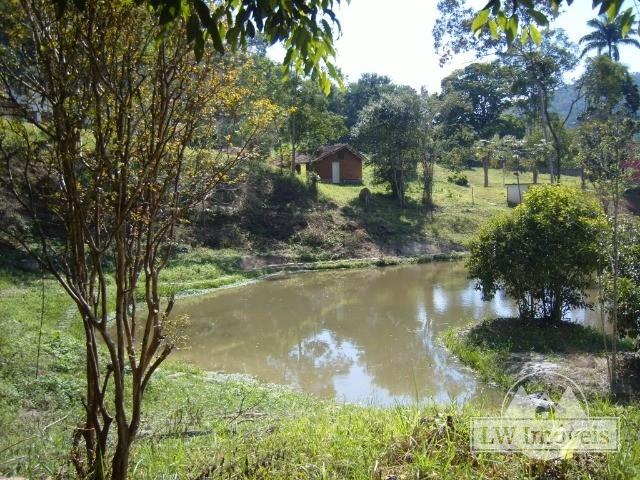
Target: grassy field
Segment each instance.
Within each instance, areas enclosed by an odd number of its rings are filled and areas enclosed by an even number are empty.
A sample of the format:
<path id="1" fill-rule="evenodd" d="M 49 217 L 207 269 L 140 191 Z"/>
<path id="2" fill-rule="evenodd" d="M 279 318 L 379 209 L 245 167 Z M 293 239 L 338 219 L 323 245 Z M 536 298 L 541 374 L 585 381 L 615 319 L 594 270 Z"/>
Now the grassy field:
<path id="1" fill-rule="evenodd" d="M 473 323 L 463 329 L 448 329 L 443 336 L 444 344 L 464 363 L 471 367 L 486 381 L 496 383 L 505 388 L 511 387 L 517 379 L 505 366 L 511 363 L 514 354 L 538 354 L 550 359 L 562 355 L 590 355 L 601 357 L 605 354 L 605 347 L 602 335 L 593 329 L 569 322 L 547 325 L 538 320 L 500 319 L 488 319 L 478 323 Z M 620 352 L 629 352 L 633 350 L 633 341 L 621 340 L 618 345 Z M 612 339 L 607 338 L 608 346 Z"/>
<path id="2" fill-rule="evenodd" d="M 370 168 L 365 167 L 363 174 L 363 185 L 345 185 L 319 184 L 316 195 L 305 184 L 305 173 L 293 177 L 287 172 L 260 167 L 253 169 L 248 182 L 252 195 L 248 194 L 240 200 L 237 210 L 211 217 L 207 226 L 201 229 L 203 243 L 215 248 L 229 247 L 259 255 L 279 256 L 290 261 L 321 261 L 341 259 L 392 256 L 411 256 L 431 253 L 461 251 L 479 228 L 497 213 L 507 211 L 506 194 L 501 170 L 489 170 L 490 187 L 482 187 L 483 173 L 481 168 L 463 171 L 469 181 L 469 187 L 459 186 L 447 181 L 452 172 L 440 167 L 435 168 L 434 196 L 435 208 L 428 210 L 421 205 L 422 190 L 417 180 L 408 183 L 406 207 L 400 208 L 396 199 L 391 197 L 385 186 L 373 185 Z M 364 186 L 372 191 L 372 202 L 366 210 L 358 199 L 359 193 Z M 581 181 L 576 177 L 563 177 L 564 183 L 578 187 Z M 531 174 L 521 174 L 521 182 L 531 182 Z M 514 182 L 517 178 L 509 172 L 505 179 L 506 183 Z M 540 175 L 540 183 L 548 182 L 548 176 Z"/>
<path id="3" fill-rule="evenodd" d="M 390 197 L 383 186 L 373 186 L 370 169 L 364 168 L 363 184 L 371 190 L 373 195 L 372 207 L 367 211 L 363 211 L 358 201 L 358 194 L 363 186 L 320 184 L 319 189 L 321 196 L 336 204 L 346 218 L 355 220 L 362 225 L 375 242 L 380 231 L 386 242 L 400 244 L 413 241 L 431 244 L 444 250 L 465 245 L 478 228 L 497 213 L 508 209 L 506 202 L 506 189 L 503 183 L 503 171 L 496 169 L 489 169 L 489 187 L 483 188 L 483 171 L 480 167 L 463 171 L 469 181 L 469 187 L 459 186 L 446 181 L 451 172 L 441 167 L 435 166 L 433 191 L 436 208 L 431 212 L 426 212 L 421 204 L 422 191 L 418 182 L 411 182 L 407 188 L 408 200 L 406 208 L 400 210 L 395 199 Z M 561 182 L 580 188 L 580 178 L 564 176 Z M 522 183 L 532 182 L 532 173 L 524 173 L 519 176 Z M 505 183 L 516 183 L 516 177 L 508 171 L 504 179 Z M 539 175 L 539 183 L 549 183 L 548 175 Z"/>

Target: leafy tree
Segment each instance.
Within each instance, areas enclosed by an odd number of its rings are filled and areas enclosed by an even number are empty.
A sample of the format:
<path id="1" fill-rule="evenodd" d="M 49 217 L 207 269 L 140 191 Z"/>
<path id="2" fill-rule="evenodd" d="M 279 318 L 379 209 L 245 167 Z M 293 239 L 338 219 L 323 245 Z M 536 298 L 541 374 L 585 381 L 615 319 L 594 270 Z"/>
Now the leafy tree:
<path id="1" fill-rule="evenodd" d="M 329 110 L 329 102 L 327 96 L 319 90 L 316 83 L 308 80 L 303 80 L 296 78 L 292 78 L 284 84 L 289 97 L 285 100 L 288 113 L 288 120 L 283 126 L 282 132 L 289 140 L 291 147 L 291 168 L 295 169 L 295 158 L 297 151 L 309 153 L 316 151 L 319 147 L 336 141 L 345 135 L 347 131 L 345 126 L 344 117 Z"/>
<path id="2" fill-rule="evenodd" d="M 433 207 L 433 192 L 434 168 L 439 156 L 438 150 L 440 146 L 438 129 L 435 121 L 439 108 L 439 101 L 437 95 L 430 95 L 426 92 L 421 93 L 420 100 L 419 141 L 418 147 L 422 172 L 422 185 L 423 189 L 422 202 L 424 207 L 428 209 Z"/>
<path id="3" fill-rule="evenodd" d="M 634 34 L 630 32 L 627 36 L 623 35 L 623 30 L 625 27 L 623 17 L 617 17 L 611 22 L 607 16 L 601 16 L 601 17 L 589 20 L 586 24 L 594 30 L 580 38 L 579 43 L 584 46 L 579 58 L 583 57 L 588 53 L 595 50 L 599 56 L 605 50 L 608 58 L 618 62 L 620 59 L 619 45 L 631 45 L 640 49 L 640 42 L 635 38 L 631 38 Z"/>
<path id="4" fill-rule="evenodd" d="M 380 75 L 373 73 L 363 73 L 359 79 L 355 82 L 349 83 L 346 90 L 342 96 L 339 106 L 337 106 L 337 112 L 345 116 L 347 128 L 351 129 L 357 122 L 359 114 L 365 106 L 372 102 L 379 100 L 385 94 L 395 92 L 396 87 L 388 76 Z"/>
<path id="5" fill-rule="evenodd" d="M 619 226 L 620 244 L 619 278 L 617 287 L 618 295 L 617 299 L 619 332 L 621 336 L 626 336 L 636 339 L 636 347 L 640 341 L 640 226 L 636 220 L 628 218 L 622 221 Z M 611 281 L 605 291 L 607 298 L 611 299 L 613 294 Z"/>
<path id="6" fill-rule="evenodd" d="M 516 38 L 520 38 L 524 44 L 528 38 L 534 39 L 535 43 L 540 44 L 542 40 L 542 35 L 537 27 L 549 27 L 550 19 L 555 17 L 564 5 L 571 6 L 574 0 L 490 0 L 481 10 L 476 13 L 471 24 L 471 31 L 476 35 L 487 29 L 492 37 L 499 38 L 501 32 L 505 34 L 507 44 L 513 43 Z M 619 20 L 621 26 L 622 37 L 626 37 L 636 20 L 631 6 L 622 11 L 623 1 L 618 0 L 595 0 L 591 3 L 594 9 L 598 6 L 598 15 L 606 14 L 609 21 Z"/>
<path id="7" fill-rule="evenodd" d="M 370 159 L 373 169 L 374 181 L 381 184 L 388 184 L 391 189 L 393 196 L 397 198 L 401 206 L 404 206 L 406 181 L 415 175 L 418 160 L 420 112 L 419 98 L 415 92 L 411 93 L 405 91 L 401 93 L 387 94 L 383 95 L 381 99 L 368 105 L 361 111 L 358 122 L 354 128 L 353 135 L 357 141 L 370 155 Z"/>
<path id="8" fill-rule="evenodd" d="M 591 60 L 582 79 L 585 91 L 586 109 L 580 119 L 582 123 L 576 139 L 578 155 L 588 178 L 593 184 L 609 217 L 611 235 L 606 243 L 608 279 L 605 283 L 604 301 L 607 305 L 613 334 L 610 368 L 610 387 L 614 394 L 618 388 L 617 336 L 619 332 L 632 328 L 627 315 L 633 310 L 636 290 L 632 279 L 625 275 L 621 253 L 626 242 L 621 225 L 621 199 L 622 193 L 636 172 L 634 162 L 636 155 L 634 137 L 640 130 L 640 126 L 634 117 L 640 105 L 640 94 L 626 68 L 603 55 Z M 622 317 L 625 327 L 619 328 Z"/>
<path id="9" fill-rule="evenodd" d="M 438 111 L 434 119 L 436 140 L 436 150 L 440 158 L 439 163 L 453 170 L 457 170 L 469 165 L 473 157 L 473 145 L 477 138 L 476 132 L 468 125 L 467 120 L 472 114 L 474 106 L 460 92 L 454 91 L 440 94 L 438 98 Z"/>
<path id="10" fill-rule="evenodd" d="M 522 144 L 525 165 L 529 167 L 533 174 L 533 183 L 538 184 L 538 175 L 539 169 L 547 165 L 553 154 L 553 148 L 549 141 L 545 138 L 544 132 L 540 129 L 535 129 L 523 139 L 523 146 Z"/>
<path id="11" fill-rule="evenodd" d="M 474 151 L 477 159 L 481 162 L 483 169 L 483 184 L 484 188 L 489 187 L 489 175 L 490 161 L 493 154 L 493 150 L 489 144 L 489 140 L 483 140 L 481 139 L 475 143 L 474 147 Z"/>
<path id="12" fill-rule="evenodd" d="M 274 150 L 280 153 L 281 164 L 290 163 L 292 170 L 296 166 L 292 160 L 298 152 L 309 153 L 328 143 L 333 143 L 344 137 L 347 133 L 343 116 L 331 110 L 331 98 L 324 94 L 316 82 L 293 74 L 285 78 L 281 69 L 277 64 L 261 53 L 250 51 L 245 55 L 234 54 L 234 58 L 240 56 L 244 62 L 237 80 L 238 84 L 247 88 L 248 95 L 252 98 L 267 98 L 280 107 L 276 120 L 270 129 L 260 138 L 266 154 Z M 230 55 L 224 55 L 225 60 Z"/>
<path id="13" fill-rule="evenodd" d="M 329 93 L 331 86 L 330 79 L 340 80 L 340 75 L 333 62 L 335 55 L 332 26 L 341 27 L 334 12 L 335 6 L 340 4 L 341 0 L 309 0 L 292 2 L 288 0 L 226 0 L 211 3 L 206 0 L 142 0 L 130 4 L 128 8 L 134 16 L 137 9 L 148 9 L 154 13 L 160 27 L 177 30 L 190 42 L 197 59 L 203 59 L 206 43 L 210 40 L 214 50 L 221 54 L 239 47 L 247 47 L 250 40 L 260 36 L 267 44 L 283 43 L 286 50 L 284 61 L 285 73 L 290 70 L 307 75 L 316 80 L 325 92 Z M 86 11 L 88 2 L 84 0 L 52 0 L 58 17 Z"/>
<path id="14" fill-rule="evenodd" d="M 448 61 L 454 53 L 473 52 L 478 56 L 497 55 L 504 64 L 512 68 L 514 75 L 511 80 L 504 80 L 512 85 L 514 98 L 522 97 L 517 103 L 527 114 L 530 131 L 543 125 L 554 146 L 554 158 L 550 170 L 552 181 L 559 181 L 562 162 L 568 157 L 568 145 L 563 140 L 565 126 L 575 105 L 580 99 L 579 95 L 572 101 L 566 118 L 560 118 L 550 110 L 553 95 L 563 83 L 563 75 L 574 68 L 577 63 L 577 58 L 573 51 L 573 47 L 562 32 L 551 30 L 545 32 L 546 41 L 542 43 L 542 35 L 537 26 L 549 27 L 549 19 L 555 15 L 554 7 L 563 3 L 555 0 L 531 2 L 509 0 L 510 8 L 508 13 L 503 10 L 504 1 L 492 0 L 479 13 L 465 0 L 439 0 L 438 7 L 441 14 L 433 30 L 435 48 L 441 55 L 441 63 Z M 619 5 L 614 5 L 613 19 L 619 12 Z M 501 38 L 501 32 L 506 34 L 506 43 Z M 491 35 L 481 34 L 485 27 Z M 599 3 L 610 5 L 608 0 Z M 520 42 L 512 41 L 519 36 Z"/>
<path id="15" fill-rule="evenodd" d="M 581 120 L 598 119 L 606 119 L 615 114 L 626 116 L 634 116 L 640 107 L 640 93 L 634 80 L 625 66 L 615 62 L 605 56 L 600 56 L 592 59 L 588 62 L 586 70 L 581 79 L 585 97 L 585 110 L 581 116 Z"/>
<path id="16" fill-rule="evenodd" d="M 501 116 L 512 104 L 511 97 L 512 95 L 510 81 L 513 75 L 509 68 L 503 67 L 497 62 L 490 63 L 474 63 L 460 70 L 454 72 L 442 80 L 442 91 L 444 95 L 454 92 L 458 93 L 467 101 L 471 108 L 465 112 L 461 120 L 476 132 L 480 139 L 489 139 L 500 130 L 501 124 L 500 120 Z"/>
<path id="17" fill-rule="evenodd" d="M 470 277 L 477 280 L 477 287 L 487 301 L 500 289 L 517 302 L 521 317 L 546 319 L 557 322 L 561 320 L 564 312 L 573 307 L 583 306 L 586 301 L 585 291 L 590 285 L 601 255 L 599 239 L 607 229 L 607 224 L 599 206 L 596 202 L 576 189 L 557 185 L 531 187 L 520 205 L 513 212 L 497 217 L 481 230 L 478 237 L 471 243 L 468 264 Z"/>
<path id="18" fill-rule="evenodd" d="M 618 384 L 617 353 L 617 336 L 619 332 L 618 322 L 621 268 L 620 253 L 621 238 L 620 231 L 620 206 L 622 192 L 634 172 L 630 169 L 635 154 L 633 150 L 633 138 L 640 130 L 638 122 L 627 117 L 615 115 L 606 120 L 593 120 L 581 125 L 578 136 L 578 148 L 579 156 L 585 168 L 588 179 L 593 183 L 607 213 L 611 227 L 611 235 L 606 243 L 609 247 L 607 250 L 608 270 L 611 276 L 611 291 L 608 297 L 610 314 L 609 316 L 613 331 L 612 358 L 610 369 L 611 391 L 615 392 Z"/>
<path id="19" fill-rule="evenodd" d="M 548 34 L 554 41 L 546 43 L 539 48 L 534 48 L 530 43 L 523 45 L 519 43 L 515 43 L 501 56 L 502 60 L 513 68 L 515 72 L 515 79 L 512 88 L 523 97 L 520 106 L 526 113 L 529 118 L 530 130 L 542 126 L 548 134 L 554 149 L 554 156 L 551 171 L 552 179 L 559 182 L 562 163 L 568 152 L 568 147 L 564 139 L 563 131 L 570 116 L 571 110 L 564 118 L 560 118 L 551 111 L 551 102 L 554 94 L 564 83 L 563 76 L 577 66 L 577 58 L 574 53 L 574 47 L 562 31 L 556 31 Z"/>
<path id="20" fill-rule="evenodd" d="M 13 196 L 24 222 L 6 225 L 1 234 L 3 239 L 30 252 L 57 280 L 74 303 L 86 338 L 84 419 L 75 432 L 72 459 L 80 478 L 127 478 L 130 448 L 140 429 L 145 391 L 155 372 L 180 339 L 180 320 L 170 317 L 175 298 L 162 298 L 159 275 L 171 256 L 179 222 L 221 183 L 233 182 L 238 165 L 262 129 L 273 121 L 276 107 L 266 99 L 251 100 L 250 92 L 236 84 L 238 73 L 235 64 L 212 54 L 195 63 L 186 32 L 187 22 L 181 18 L 167 31 L 160 27 L 150 11 L 127 0 L 103 0 L 85 3 L 83 10 L 69 9 L 60 17 L 48 0 L 13 2 L 2 21 L 7 41 L 0 46 L 0 95 L 12 104 L 20 120 L 4 121 L 0 143 L 2 191 Z M 226 154 L 230 137 L 218 137 L 219 132 L 233 130 L 240 141 L 237 153 Z M 213 139 L 214 148 L 202 149 L 200 142 Z M 41 109 L 42 116 L 30 115 L 34 108 Z M 231 130 L 230 118 L 237 119 Z"/>

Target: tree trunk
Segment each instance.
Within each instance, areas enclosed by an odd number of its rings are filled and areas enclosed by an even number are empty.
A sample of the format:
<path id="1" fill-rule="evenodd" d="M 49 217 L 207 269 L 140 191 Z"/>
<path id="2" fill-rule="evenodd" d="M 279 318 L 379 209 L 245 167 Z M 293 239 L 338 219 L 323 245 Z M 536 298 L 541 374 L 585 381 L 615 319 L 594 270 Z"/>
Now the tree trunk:
<path id="1" fill-rule="evenodd" d="M 543 85 L 539 85 L 541 96 L 542 108 L 546 125 L 553 139 L 554 147 L 555 160 L 553 163 L 552 182 L 553 184 L 553 176 L 555 176 L 555 182 L 560 183 L 561 177 L 561 167 L 562 147 L 561 142 L 553 126 L 549 111 L 548 96 L 546 91 Z"/>
<path id="2" fill-rule="evenodd" d="M 290 126 L 290 137 L 292 149 L 291 154 L 291 170 L 292 174 L 295 174 L 296 158 L 296 141 L 297 135 L 295 121 L 295 117 L 291 116 L 289 124 Z"/>
<path id="3" fill-rule="evenodd" d="M 392 191 L 395 190 L 395 195 L 399 202 L 400 207 L 404 209 L 404 181 L 402 171 L 394 167 L 393 172 L 393 182 Z"/>
<path id="4" fill-rule="evenodd" d="M 433 207 L 433 163 L 429 159 L 425 159 L 423 163 L 423 195 L 422 200 L 423 206 L 429 209 Z"/>
<path id="5" fill-rule="evenodd" d="M 551 320 L 555 323 L 559 323 L 562 319 L 562 309 L 563 299 L 562 292 L 561 288 L 555 288 L 554 291 L 554 298 L 553 309 L 551 313 Z"/>
<path id="6" fill-rule="evenodd" d="M 485 188 L 489 187 L 489 163 L 487 158 L 484 158 L 482 162 L 484 176 L 484 180 L 483 185 Z"/>
<path id="7" fill-rule="evenodd" d="M 116 447 L 116 451 L 112 460 L 112 469 L 111 480 L 126 480 L 128 475 L 128 467 L 130 443 L 127 438 L 122 441 L 119 440 Z"/>
<path id="8" fill-rule="evenodd" d="M 619 185 L 617 179 L 614 184 L 613 201 L 613 233 L 612 243 L 613 249 L 613 263 L 612 267 L 613 273 L 613 293 L 611 317 L 612 329 L 611 375 L 611 386 L 610 384 L 611 393 L 615 395 L 617 393 L 618 381 L 617 343 L 618 329 L 618 294 L 619 272 L 619 240 L 618 236 L 619 232 L 618 224 L 619 206 Z"/>

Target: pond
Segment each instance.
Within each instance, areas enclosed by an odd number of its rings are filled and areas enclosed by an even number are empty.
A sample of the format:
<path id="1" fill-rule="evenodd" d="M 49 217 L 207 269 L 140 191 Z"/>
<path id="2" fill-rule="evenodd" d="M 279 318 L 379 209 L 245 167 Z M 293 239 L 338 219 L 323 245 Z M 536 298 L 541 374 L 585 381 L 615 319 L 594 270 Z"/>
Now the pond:
<path id="1" fill-rule="evenodd" d="M 473 400 L 493 403 L 503 396 L 496 388 L 484 384 L 447 352 L 438 339 L 443 330 L 485 318 L 514 316 L 517 310 L 512 302 L 500 295 L 490 302 L 483 301 L 473 282 L 467 279 L 464 265 L 459 262 L 435 262 L 429 264 L 346 271 L 309 272 L 284 276 L 181 300 L 173 311 L 175 315 L 188 314 L 190 318 L 187 347 L 176 352 L 175 357 L 195 364 L 207 370 L 249 374 L 267 382 L 289 385 L 315 395 L 340 401 L 382 405 L 412 402 L 460 403 Z M 590 325 L 597 320 L 591 311 L 576 311 L 571 313 L 574 320 Z"/>

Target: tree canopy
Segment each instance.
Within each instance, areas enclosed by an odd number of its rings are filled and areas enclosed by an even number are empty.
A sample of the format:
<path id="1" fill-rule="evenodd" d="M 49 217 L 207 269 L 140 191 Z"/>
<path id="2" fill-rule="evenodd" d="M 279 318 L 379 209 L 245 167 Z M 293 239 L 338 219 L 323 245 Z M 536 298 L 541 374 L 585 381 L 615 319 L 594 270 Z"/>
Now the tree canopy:
<path id="1" fill-rule="evenodd" d="M 320 84 L 326 93 L 330 91 L 332 79 L 340 81 L 341 76 L 333 62 L 335 57 L 334 38 L 335 30 L 340 30 L 340 24 L 333 10 L 343 0 L 225 0 L 213 3 L 203 0 L 143 0 L 130 3 L 129 9 L 151 8 L 156 15 L 158 23 L 166 29 L 176 28 L 176 20 L 186 21 L 185 35 L 198 59 L 203 57 L 208 40 L 214 49 L 221 54 L 228 50 L 234 50 L 240 46 L 246 47 L 249 40 L 261 34 L 269 44 L 282 43 L 287 51 L 284 60 L 285 71 L 292 70 L 309 76 Z M 87 0 L 53 0 L 58 16 L 66 15 L 70 9 L 86 11 Z"/>
<path id="2" fill-rule="evenodd" d="M 620 54 L 618 45 L 631 45 L 640 48 L 640 43 L 634 36 L 638 35 L 634 32 L 630 32 L 627 36 L 623 35 L 624 26 L 622 17 L 617 17 L 612 21 L 606 16 L 588 20 L 587 24 L 594 30 L 580 38 L 579 43 L 584 46 L 580 56 L 581 58 L 591 51 L 596 50 L 599 56 L 604 50 L 609 58 L 616 61 L 620 61 Z"/>
<path id="3" fill-rule="evenodd" d="M 522 318 L 543 318 L 559 321 L 567 309 L 584 305 L 586 301 L 585 293 L 601 260 L 600 239 L 607 230 L 606 220 L 597 202 L 575 189 L 558 185 L 532 187 L 525 195 L 524 201 L 511 213 L 497 217 L 484 227 L 477 238 L 470 244 L 469 276 L 477 280 L 477 288 L 481 290 L 485 299 L 491 299 L 499 289 L 517 302 Z"/>
<path id="4" fill-rule="evenodd" d="M 375 182 L 388 184 L 390 189 L 401 205 L 404 205 L 405 189 L 407 180 L 415 174 L 418 158 L 420 111 L 419 98 L 415 92 L 404 91 L 384 95 L 378 100 L 369 104 L 361 111 L 358 121 L 353 131 L 353 135 L 369 154 L 373 168 Z"/>

